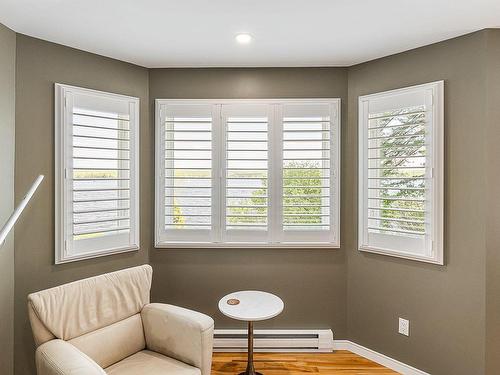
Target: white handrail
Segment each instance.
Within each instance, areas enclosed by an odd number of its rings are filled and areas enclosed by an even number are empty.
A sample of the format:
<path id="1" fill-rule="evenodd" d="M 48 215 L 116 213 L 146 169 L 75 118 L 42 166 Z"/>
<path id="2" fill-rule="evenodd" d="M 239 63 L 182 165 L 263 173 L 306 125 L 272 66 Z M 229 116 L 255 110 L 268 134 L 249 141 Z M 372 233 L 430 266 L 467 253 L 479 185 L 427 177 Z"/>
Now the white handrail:
<path id="1" fill-rule="evenodd" d="M 25 196 L 21 201 L 0 231 L 0 247 L 3 245 L 6 238 L 9 233 L 14 226 L 21 214 L 42 181 L 44 177 L 43 175 L 39 175 L 30 188 Z"/>

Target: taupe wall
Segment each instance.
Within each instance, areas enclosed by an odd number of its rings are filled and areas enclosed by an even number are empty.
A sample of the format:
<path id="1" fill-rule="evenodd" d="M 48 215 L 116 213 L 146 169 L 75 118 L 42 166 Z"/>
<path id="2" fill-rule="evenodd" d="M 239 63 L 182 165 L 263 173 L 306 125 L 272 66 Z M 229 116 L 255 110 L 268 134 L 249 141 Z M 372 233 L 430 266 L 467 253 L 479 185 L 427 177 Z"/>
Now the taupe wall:
<path id="1" fill-rule="evenodd" d="M 358 96 L 375 92 L 439 80 L 445 81 L 445 267 L 358 252 L 354 246 L 348 251 L 348 335 L 351 340 L 436 375 L 461 375 L 483 374 L 485 369 L 485 234 L 487 194 L 486 186 L 485 149 L 487 144 L 486 107 L 486 31 L 484 31 L 356 66 L 349 69 L 349 92 L 347 141 L 343 145 L 349 163 L 346 170 L 356 171 Z M 352 172 L 342 176 L 349 179 L 351 203 L 345 209 L 352 211 L 357 210 L 356 197 L 357 176 Z M 398 316 L 411 320 L 410 338 L 397 334 Z M 344 226 L 356 228 L 355 214 L 351 222 L 343 222 Z M 490 168 L 497 169 L 498 160 Z M 349 236 L 356 236 L 355 229 Z"/>
<path id="2" fill-rule="evenodd" d="M 37 174 L 42 173 L 47 177 L 16 229 L 15 286 L 15 374 L 34 374 L 33 357 L 34 349 L 25 306 L 27 293 L 77 279 L 150 261 L 154 268 L 153 299 L 197 309 L 212 315 L 218 328 L 243 327 L 218 313 L 216 303 L 223 294 L 236 289 L 265 289 L 281 295 L 287 304 L 284 313 L 275 319 L 262 323 L 262 327 L 297 328 L 332 328 L 337 338 L 346 338 L 435 374 L 467 374 L 498 373 L 500 288 L 498 210 L 487 209 L 498 205 L 499 174 L 495 171 L 498 162 L 500 82 L 500 32 L 488 30 L 349 68 L 203 69 L 146 69 L 21 35 L 17 36 L 17 52 L 15 197 L 18 201 Z M 153 215 L 154 98 L 263 98 L 268 97 L 340 97 L 342 101 L 342 141 L 341 250 L 192 249 L 184 250 L 152 249 Z M 444 267 L 357 252 L 356 248 L 357 204 L 357 97 L 362 94 L 445 79 L 446 117 L 446 263 Z M 53 82 L 59 82 L 141 97 L 141 251 L 54 267 L 54 201 Z M 411 319 L 411 337 L 404 337 L 397 334 L 397 316 Z M 2 47 L 0 60 L 6 56 Z"/>
<path id="3" fill-rule="evenodd" d="M 0 228 L 12 212 L 14 204 L 14 150 L 15 128 L 15 72 L 16 36 L 14 32 L 0 24 Z M 14 236 L 12 232 L 0 250 L 0 341 L 1 345 L 0 354 L 0 374 L 9 375 L 13 373 L 14 303 Z"/>
<path id="4" fill-rule="evenodd" d="M 39 173 L 46 176 L 26 214 L 21 219 L 16 228 L 15 287 L 15 374 L 34 374 L 34 346 L 26 311 L 26 298 L 29 293 L 73 280 L 148 262 L 148 249 L 152 242 L 151 220 L 153 164 L 152 155 L 153 135 L 149 121 L 148 76 L 147 69 L 21 35 L 17 36 L 17 72 L 15 193 L 16 199 L 20 198 Z M 142 153 L 140 174 L 141 180 L 141 251 L 105 257 L 63 265 L 54 266 L 54 82 L 69 84 L 139 97 L 141 101 L 140 132 Z"/>
<path id="5" fill-rule="evenodd" d="M 499 165 L 500 159 L 500 30 L 496 29 L 487 31 L 488 71 L 487 83 L 488 107 L 487 152 L 487 158 L 485 166 L 487 174 L 486 185 L 488 189 L 487 196 L 488 208 L 487 212 L 486 241 L 487 254 L 486 261 L 486 368 L 487 374 L 500 374 L 500 368 L 500 198 L 499 194 L 500 188 L 500 169 Z"/>
<path id="6" fill-rule="evenodd" d="M 259 327 L 297 328 L 333 328 L 336 338 L 346 338 L 346 282 L 345 251 L 343 247 L 339 250 L 238 249 L 198 249 L 186 250 L 156 249 L 151 252 L 150 259 L 154 268 L 153 299 L 197 309 L 214 317 L 217 328 L 241 328 L 243 324 L 222 316 L 217 309 L 217 301 L 228 292 L 241 289 L 259 289 L 273 292 L 281 296 L 286 303 L 285 310 L 279 317 L 263 323 Z M 341 98 L 343 113 L 346 109 L 347 87 L 347 70 L 342 68 L 271 69 L 151 69 L 150 74 L 150 100 L 152 115 L 154 99 L 161 98 L 261 98 L 330 97 Z M 352 221 L 352 214 L 343 208 L 340 221 L 347 222 Z M 348 186 L 343 183 L 342 192 L 348 191 Z M 344 225 L 341 229 L 344 236 Z"/>

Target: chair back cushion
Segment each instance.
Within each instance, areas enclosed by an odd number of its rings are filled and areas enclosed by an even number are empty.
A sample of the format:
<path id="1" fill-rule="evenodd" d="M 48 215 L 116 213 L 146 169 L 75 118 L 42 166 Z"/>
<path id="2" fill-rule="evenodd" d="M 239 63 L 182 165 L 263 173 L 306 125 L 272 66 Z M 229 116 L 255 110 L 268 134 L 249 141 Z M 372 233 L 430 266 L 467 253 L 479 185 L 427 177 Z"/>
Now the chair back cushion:
<path id="1" fill-rule="evenodd" d="M 39 345 L 55 337 L 67 341 L 126 319 L 140 312 L 145 305 L 149 303 L 152 274 L 152 268 L 148 265 L 144 265 L 81 280 L 28 295 L 28 302 L 31 322 L 36 344 Z"/>

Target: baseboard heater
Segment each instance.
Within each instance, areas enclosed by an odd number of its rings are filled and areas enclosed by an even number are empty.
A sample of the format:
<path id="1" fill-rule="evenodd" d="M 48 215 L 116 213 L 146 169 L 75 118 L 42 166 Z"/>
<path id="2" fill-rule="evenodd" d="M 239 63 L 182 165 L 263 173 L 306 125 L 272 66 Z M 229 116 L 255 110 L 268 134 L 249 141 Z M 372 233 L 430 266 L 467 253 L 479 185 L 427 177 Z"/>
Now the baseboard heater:
<path id="1" fill-rule="evenodd" d="M 254 330 L 254 351 L 259 352 L 333 352 L 333 334 L 332 330 Z M 216 329 L 214 333 L 214 351 L 221 352 L 239 352 L 247 350 L 247 330 Z"/>

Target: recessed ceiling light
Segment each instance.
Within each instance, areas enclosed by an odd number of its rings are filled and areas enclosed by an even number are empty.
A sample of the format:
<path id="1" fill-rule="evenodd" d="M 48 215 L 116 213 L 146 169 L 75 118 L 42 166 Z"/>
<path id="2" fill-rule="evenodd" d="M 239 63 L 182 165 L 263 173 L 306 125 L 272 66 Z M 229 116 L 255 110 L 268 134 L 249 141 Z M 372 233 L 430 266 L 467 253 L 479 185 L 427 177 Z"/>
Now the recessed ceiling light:
<path id="1" fill-rule="evenodd" d="M 253 39 L 251 35 L 246 33 L 239 33 L 241 34 L 237 34 L 235 38 L 238 43 L 243 44 L 249 44 L 252 40 Z"/>

